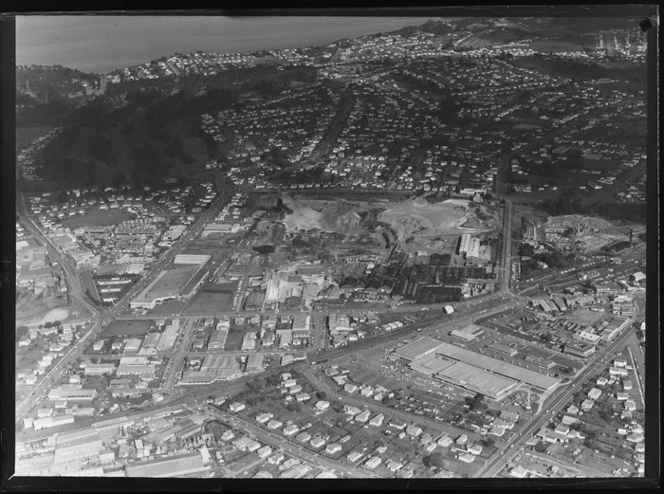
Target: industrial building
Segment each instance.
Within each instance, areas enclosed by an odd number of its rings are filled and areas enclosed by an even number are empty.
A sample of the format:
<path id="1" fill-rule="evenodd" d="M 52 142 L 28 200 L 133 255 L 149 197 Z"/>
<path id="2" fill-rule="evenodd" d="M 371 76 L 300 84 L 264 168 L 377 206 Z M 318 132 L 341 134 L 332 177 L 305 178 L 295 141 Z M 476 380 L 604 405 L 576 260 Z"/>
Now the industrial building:
<path id="1" fill-rule="evenodd" d="M 174 324 L 166 326 L 164 331 L 161 335 L 156 346 L 157 350 L 162 351 L 170 350 L 176 342 L 179 332 L 179 326 Z"/>
<path id="2" fill-rule="evenodd" d="M 115 364 L 111 363 L 101 363 L 99 364 L 89 363 L 85 365 L 84 372 L 85 375 L 97 375 L 110 374 L 114 372 L 116 368 Z"/>
<path id="3" fill-rule="evenodd" d="M 519 385 L 519 381 L 515 379 L 491 373 L 474 366 L 457 360 L 443 370 L 437 373 L 435 377 L 454 385 L 462 387 L 470 391 L 480 393 L 495 400 L 500 400 Z"/>
<path id="4" fill-rule="evenodd" d="M 50 390 L 48 397 L 49 401 L 70 401 L 74 402 L 91 401 L 97 396 L 97 391 L 94 389 L 66 389 L 62 387 L 58 387 Z"/>
<path id="5" fill-rule="evenodd" d="M 453 345 L 447 343 L 439 342 L 439 346 L 435 350 L 437 354 L 472 365 L 477 368 L 492 372 L 494 374 L 523 382 L 543 391 L 549 391 L 561 380 L 548 376 L 505 362 Z"/>
<path id="6" fill-rule="evenodd" d="M 131 357 L 125 357 L 121 358 L 116 372 L 117 376 L 130 375 L 147 375 L 154 374 L 155 370 L 154 366 L 148 364 L 148 358 L 144 356 L 133 356 Z"/>
<path id="7" fill-rule="evenodd" d="M 162 333 L 153 332 L 151 333 L 147 333 L 144 340 L 142 347 L 144 349 L 151 348 L 155 348 L 160 340 L 161 334 Z"/>
<path id="8" fill-rule="evenodd" d="M 141 339 L 137 338 L 132 338 L 128 339 L 123 348 L 123 353 L 136 353 L 138 352 L 140 348 L 142 343 Z"/>
<path id="9" fill-rule="evenodd" d="M 202 254 L 179 254 L 174 257 L 173 264 L 185 264 L 202 265 L 209 261 L 212 255 Z"/>
<path id="10" fill-rule="evenodd" d="M 602 328 L 601 337 L 604 341 L 609 341 L 613 340 L 616 336 L 630 325 L 632 319 L 626 318 L 616 317 L 610 321 Z"/>
<path id="11" fill-rule="evenodd" d="M 398 349 L 394 352 L 396 355 L 409 361 L 413 361 L 424 357 L 435 352 L 444 343 L 429 337 L 422 337 Z"/>
<path id="12" fill-rule="evenodd" d="M 74 416 L 70 414 L 66 415 L 40 418 L 33 421 L 33 426 L 35 431 L 51 428 L 74 423 Z"/>
<path id="13" fill-rule="evenodd" d="M 259 372 L 263 370 L 263 366 L 264 354 L 262 353 L 253 353 L 248 356 L 246 364 L 246 372 Z"/>
<path id="14" fill-rule="evenodd" d="M 461 338 L 467 341 L 472 341 L 485 331 L 479 326 L 474 324 L 470 324 L 462 328 L 453 330 L 450 334 L 457 337 Z"/>
<path id="15" fill-rule="evenodd" d="M 581 341 L 572 341 L 565 344 L 564 352 L 582 358 L 586 358 L 595 353 L 596 347 L 592 344 Z"/>
<path id="16" fill-rule="evenodd" d="M 485 347 L 505 357 L 513 357 L 519 352 L 515 348 L 499 343 L 494 342 L 490 344 Z"/>
<path id="17" fill-rule="evenodd" d="M 442 356 L 434 354 L 430 354 L 412 362 L 409 366 L 411 369 L 426 375 L 431 376 L 440 372 L 453 365 L 455 361 L 443 358 Z"/>
<path id="18" fill-rule="evenodd" d="M 180 384 L 187 385 L 210 384 L 214 382 L 219 378 L 216 371 L 184 371 L 180 380 Z"/>
<path id="19" fill-rule="evenodd" d="M 293 331 L 304 331 L 308 332 L 310 328 L 310 320 L 311 316 L 307 314 L 297 314 L 293 316 L 293 320 L 292 327 Z"/>
<path id="20" fill-rule="evenodd" d="M 200 370 L 204 372 L 207 371 L 215 371 L 223 369 L 238 369 L 239 367 L 234 357 L 233 356 L 217 355 L 210 355 L 205 358 Z"/>
<path id="21" fill-rule="evenodd" d="M 228 329 L 217 330 L 213 331 L 208 342 L 208 349 L 212 350 L 213 349 L 219 349 L 223 350 L 228 334 Z"/>
<path id="22" fill-rule="evenodd" d="M 522 382 L 526 383 L 540 390 L 547 391 L 553 388 L 560 380 L 515 365 L 427 337 L 423 337 L 396 350 L 395 354 L 411 362 L 410 368 L 419 372 L 445 381 L 451 384 L 462 387 L 474 392 L 479 392 L 494 399 L 500 399 L 513 390 Z"/>
<path id="23" fill-rule="evenodd" d="M 198 453 L 193 453 L 149 461 L 145 461 L 128 465 L 125 468 L 127 477 L 149 477 L 154 478 L 179 477 L 203 471 L 207 469 L 204 465 L 202 456 Z"/>
<path id="24" fill-rule="evenodd" d="M 232 224 L 228 223 L 209 223 L 204 229 L 202 233 L 203 238 L 211 234 L 237 233 L 240 229 L 240 225 L 237 223 Z"/>
<path id="25" fill-rule="evenodd" d="M 192 265 L 163 271 L 137 296 L 131 301 L 130 306 L 133 308 L 146 308 L 151 309 L 155 307 L 157 303 L 175 299 L 179 296 L 181 291 L 196 274 L 202 265 Z"/>
<path id="26" fill-rule="evenodd" d="M 462 255 L 464 254 L 468 257 L 479 257 L 480 249 L 480 239 L 474 238 L 469 234 L 464 234 L 461 236 L 458 253 Z"/>

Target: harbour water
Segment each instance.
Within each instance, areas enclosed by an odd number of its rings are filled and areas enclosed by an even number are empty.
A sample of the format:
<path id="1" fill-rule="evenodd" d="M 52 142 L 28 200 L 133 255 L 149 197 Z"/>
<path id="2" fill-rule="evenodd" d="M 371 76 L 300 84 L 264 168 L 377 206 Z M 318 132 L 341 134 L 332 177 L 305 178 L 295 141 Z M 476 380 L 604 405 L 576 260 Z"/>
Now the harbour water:
<path id="1" fill-rule="evenodd" d="M 178 52 L 185 53 L 200 50 L 211 52 L 232 53 L 322 45 L 341 39 L 388 31 L 425 22 L 427 18 L 403 17 L 279 17 L 274 16 L 248 17 L 166 16 L 16 16 L 16 43 L 17 65 L 39 64 L 68 66 L 86 72 L 105 73 Z"/>

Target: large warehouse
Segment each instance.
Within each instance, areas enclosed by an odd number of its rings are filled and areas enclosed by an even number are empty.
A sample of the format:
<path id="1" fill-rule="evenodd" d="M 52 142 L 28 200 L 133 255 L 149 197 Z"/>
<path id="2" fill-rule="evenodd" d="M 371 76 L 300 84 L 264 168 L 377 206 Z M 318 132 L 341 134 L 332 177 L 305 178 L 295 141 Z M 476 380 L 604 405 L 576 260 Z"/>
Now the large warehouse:
<path id="1" fill-rule="evenodd" d="M 444 370 L 453 365 L 454 365 L 455 361 L 448 359 L 446 359 L 440 355 L 430 354 L 423 357 L 412 362 L 409 366 L 411 369 L 429 376 L 436 374 Z"/>
<path id="2" fill-rule="evenodd" d="M 442 380 L 450 383 L 484 395 L 495 400 L 500 400 L 516 387 L 519 385 L 519 381 L 485 371 L 475 366 L 459 361 L 439 372 L 435 376 Z"/>
<path id="3" fill-rule="evenodd" d="M 451 344 L 441 342 L 437 348 L 436 353 L 471 365 L 498 375 L 518 381 L 522 381 L 540 390 L 547 391 L 553 388 L 560 380 L 552 377 L 483 355 L 465 349 Z"/>
<path id="4" fill-rule="evenodd" d="M 198 271 L 202 267 L 199 265 L 186 265 L 188 266 L 163 271 L 137 296 L 132 300 L 130 304 L 132 308 L 154 308 L 156 304 L 168 300 L 176 299 L 183 288 L 188 282 Z"/>
<path id="5" fill-rule="evenodd" d="M 197 452 L 192 454 L 188 454 L 150 461 L 145 461 L 125 466 L 127 477 L 150 477 L 154 478 L 177 477 L 205 471 L 205 467 L 203 463 L 202 456 Z"/>
<path id="6" fill-rule="evenodd" d="M 417 360 L 435 352 L 438 347 L 443 343 L 430 337 L 422 337 L 396 350 L 395 354 L 409 361 Z"/>
<path id="7" fill-rule="evenodd" d="M 410 361 L 410 368 L 420 373 L 440 379 L 454 385 L 462 387 L 474 392 L 478 392 L 496 400 L 500 400 L 508 393 L 512 391 L 522 382 L 534 387 L 543 391 L 550 391 L 560 380 L 518 366 L 447 343 L 428 337 L 423 337 L 396 350 L 395 354 Z"/>
<path id="8" fill-rule="evenodd" d="M 211 255 L 207 254 L 179 254 L 174 257 L 173 264 L 199 265 L 204 264 L 211 259 Z"/>

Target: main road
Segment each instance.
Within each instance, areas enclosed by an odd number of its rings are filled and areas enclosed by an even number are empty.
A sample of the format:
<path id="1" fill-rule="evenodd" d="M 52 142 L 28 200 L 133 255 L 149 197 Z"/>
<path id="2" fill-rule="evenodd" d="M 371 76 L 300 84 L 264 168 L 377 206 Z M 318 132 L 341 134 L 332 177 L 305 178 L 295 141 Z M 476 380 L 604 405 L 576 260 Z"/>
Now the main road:
<path id="1" fill-rule="evenodd" d="M 510 287 L 511 276 L 512 242 L 512 203 L 506 199 L 504 201 L 504 207 L 503 226 L 502 241 L 501 258 L 498 278 L 496 283 L 500 286 L 499 293 L 507 294 L 511 294 Z"/>

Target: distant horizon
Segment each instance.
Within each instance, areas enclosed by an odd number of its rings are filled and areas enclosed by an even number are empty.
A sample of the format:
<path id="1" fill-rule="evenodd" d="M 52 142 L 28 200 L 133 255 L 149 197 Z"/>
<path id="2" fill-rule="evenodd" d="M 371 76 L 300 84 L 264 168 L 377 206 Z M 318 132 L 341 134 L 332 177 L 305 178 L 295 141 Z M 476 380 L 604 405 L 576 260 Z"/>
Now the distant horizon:
<path id="1" fill-rule="evenodd" d="M 356 17 L 324 16 L 306 17 L 284 16 L 237 17 L 179 16 L 74 16 L 20 15 L 16 18 L 16 65 L 59 65 L 87 72 L 101 74 L 143 63 L 178 52 L 188 53 L 197 51 L 227 53 L 241 53 L 325 45 L 343 39 L 379 33 L 425 22 L 433 17 Z"/>

